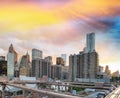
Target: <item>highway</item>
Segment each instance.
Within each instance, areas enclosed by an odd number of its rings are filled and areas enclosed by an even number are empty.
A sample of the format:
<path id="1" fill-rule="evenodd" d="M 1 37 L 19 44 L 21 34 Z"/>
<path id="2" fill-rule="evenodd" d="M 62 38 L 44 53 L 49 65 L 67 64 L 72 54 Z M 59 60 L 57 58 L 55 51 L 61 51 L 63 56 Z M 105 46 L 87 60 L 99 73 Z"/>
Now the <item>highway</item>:
<path id="1" fill-rule="evenodd" d="M 95 93 L 89 95 L 83 98 L 96 98 L 96 97 L 99 92 L 95 92 Z"/>
<path id="2" fill-rule="evenodd" d="M 117 88 L 112 92 L 105 97 L 106 98 L 120 98 L 120 86 Z"/>

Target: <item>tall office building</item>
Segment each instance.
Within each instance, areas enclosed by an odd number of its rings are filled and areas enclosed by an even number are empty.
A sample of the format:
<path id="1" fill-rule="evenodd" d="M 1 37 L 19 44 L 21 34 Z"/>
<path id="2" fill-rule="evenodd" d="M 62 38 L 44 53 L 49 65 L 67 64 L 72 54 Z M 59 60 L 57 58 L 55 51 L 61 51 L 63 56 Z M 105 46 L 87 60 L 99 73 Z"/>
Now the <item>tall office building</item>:
<path id="1" fill-rule="evenodd" d="M 62 66 L 57 65 L 53 65 L 54 71 L 54 79 L 61 80 L 62 70 Z"/>
<path id="2" fill-rule="evenodd" d="M 37 59 L 32 61 L 32 65 L 35 65 L 33 66 L 32 67 L 32 76 L 36 77 L 37 78 L 42 78 L 43 76 L 52 77 L 49 75 L 51 75 L 50 71 L 51 73 L 51 67 L 50 69 L 51 63 L 52 62 L 47 61 L 44 59 Z"/>
<path id="3" fill-rule="evenodd" d="M 99 65 L 98 68 L 98 73 L 103 73 L 104 71 L 104 67 Z"/>
<path id="4" fill-rule="evenodd" d="M 18 71 L 17 58 L 17 54 L 13 47 L 12 43 L 9 48 L 9 50 L 7 56 L 7 74 L 9 78 L 12 78 L 18 76 Z"/>
<path id="5" fill-rule="evenodd" d="M 85 50 L 89 50 L 87 51 L 82 51 L 78 54 L 70 55 L 69 58 L 69 75 L 70 73 L 69 80 L 72 81 L 76 81 L 77 78 L 92 79 L 98 78 L 97 77 L 97 72 L 99 63 L 98 54 L 95 50 L 95 43 L 94 45 L 95 41 L 94 43 L 95 40 L 94 33 L 90 33 L 92 34 L 87 34 L 87 46 Z M 88 42 L 88 40 L 90 41 L 92 42 Z M 90 44 L 92 45 L 89 45 Z"/>
<path id="6" fill-rule="evenodd" d="M 35 76 L 36 77 L 40 77 L 39 73 L 39 69 L 38 69 L 40 64 L 39 64 L 42 58 L 42 51 L 37 49 L 32 49 L 32 66 L 31 73 L 33 77 Z M 38 73 L 37 74 L 37 72 L 38 72 Z"/>
<path id="7" fill-rule="evenodd" d="M 69 76 L 69 66 L 62 66 L 61 75 L 61 79 L 64 80 L 68 80 Z"/>
<path id="8" fill-rule="evenodd" d="M 69 58 L 69 80 L 72 81 L 76 81 L 74 80 L 78 77 L 76 77 L 77 73 L 77 55 L 73 54 L 75 55 L 70 55 Z"/>
<path id="9" fill-rule="evenodd" d="M 7 61 L 5 60 L 5 56 L 0 56 L 0 76 L 7 76 Z"/>
<path id="10" fill-rule="evenodd" d="M 45 57 L 44 59 L 38 59 L 32 60 L 32 66 L 33 64 L 32 69 L 32 76 L 36 77 L 37 78 L 43 78 L 44 76 L 52 79 L 61 79 L 62 70 L 62 66 L 56 65 L 52 65 L 52 57 L 51 56 L 47 56 L 49 57 Z"/>
<path id="11" fill-rule="evenodd" d="M 54 79 L 60 79 L 61 81 L 62 77 L 62 66 L 56 65 L 52 65 L 50 66 L 51 68 L 51 77 L 49 78 Z"/>
<path id="12" fill-rule="evenodd" d="M 37 49 L 32 49 L 32 60 L 38 59 L 42 59 L 43 55 L 42 57 L 42 51 Z"/>
<path id="13" fill-rule="evenodd" d="M 105 68 L 105 72 L 107 75 L 111 75 L 111 72 L 108 65 L 107 64 Z"/>
<path id="14" fill-rule="evenodd" d="M 21 72 L 18 74 L 26 76 L 31 76 L 31 68 L 30 57 L 27 51 L 26 55 L 23 55 L 20 62 L 19 72 Z"/>
<path id="15" fill-rule="evenodd" d="M 64 66 L 65 65 L 64 62 L 63 58 L 59 57 L 57 57 L 56 60 L 56 65 L 60 65 Z"/>
<path id="16" fill-rule="evenodd" d="M 64 61 L 64 65 L 66 65 L 66 54 L 61 54 L 61 57 Z"/>
<path id="17" fill-rule="evenodd" d="M 52 56 L 48 56 L 44 58 L 46 62 L 47 61 L 50 62 L 51 66 L 53 64 L 52 60 Z"/>
<path id="18" fill-rule="evenodd" d="M 5 61 L 5 56 L 0 56 L 0 61 Z"/>
<path id="19" fill-rule="evenodd" d="M 69 58 L 69 67 L 70 67 L 69 71 L 70 77 L 69 77 L 71 81 L 75 81 L 77 77 L 78 78 L 93 79 L 97 77 L 97 74 L 98 62 L 99 64 L 98 60 L 98 56 L 97 52 L 85 53 L 81 52 L 78 54 L 70 55 Z"/>
<path id="20" fill-rule="evenodd" d="M 98 69 L 99 61 L 98 57 L 99 59 L 99 57 L 97 52 L 94 51 L 89 53 L 88 64 L 89 77 L 87 78 L 93 79 L 97 78 Z"/>
<path id="21" fill-rule="evenodd" d="M 86 38 L 87 44 L 86 50 L 87 52 L 91 52 L 95 51 L 95 33 L 88 33 L 87 36 L 87 40 Z"/>

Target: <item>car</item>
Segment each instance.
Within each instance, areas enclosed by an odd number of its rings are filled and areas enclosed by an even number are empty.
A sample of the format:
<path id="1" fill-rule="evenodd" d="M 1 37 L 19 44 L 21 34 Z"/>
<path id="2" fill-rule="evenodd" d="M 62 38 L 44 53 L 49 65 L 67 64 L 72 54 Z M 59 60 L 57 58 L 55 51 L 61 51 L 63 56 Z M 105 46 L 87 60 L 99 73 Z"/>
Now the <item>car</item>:
<path id="1" fill-rule="evenodd" d="M 93 89 L 87 88 L 83 91 L 88 92 L 95 92 L 97 90 Z"/>
<path id="2" fill-rule="evenodd" d="M 113 88 L 110 87 L 109 90 L 111 93 L 113 90 Z"/>
<path id="3" fill-rule="evenodd" d="M 114 90 L 117 88 L 113 85 L 111 85 L 111 88 Z"/>
<path id="4" fill-rule="evenodd" d="M 102 91 L 106 93 L 107 96 L 110 92 L 109 90 L 104 90 Z"/>
<path id="5" fill-rule="evenodd" d="M 103 92 L 101 92 L 97 94 L 96 97 L 97 98 L 105 98 L 106 94 Z"/>

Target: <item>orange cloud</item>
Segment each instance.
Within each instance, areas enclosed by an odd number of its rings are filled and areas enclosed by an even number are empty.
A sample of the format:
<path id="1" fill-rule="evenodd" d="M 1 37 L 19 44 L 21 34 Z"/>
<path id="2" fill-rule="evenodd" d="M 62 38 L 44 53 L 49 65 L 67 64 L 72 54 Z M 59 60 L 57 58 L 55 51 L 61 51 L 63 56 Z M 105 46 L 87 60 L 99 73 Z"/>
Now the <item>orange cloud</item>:
<path id="1" fill-rule="evenodd" d="M 100 17 L 110 16 L 114 14 L 118 14 L 116 8 L 120 7 L 120 3 L 119 0 L 110 1 L 106 0 L 73 0 L 75 1 L 70 1 L 65 3 L 62 1 L 60 2 L 63 2 L 62 5 L 58 6 L 55 5 L 58 5 L 57 1 L 51 3 L 49 2 L 42 4 L 44 3 L 32 2 L 14 2 L 9 3 L 5 2 L 0 4 L 0 16 L 1 16 L 0 20 L 0 24 L 2 24 L 3 30 L 21 31 L 23 31 L 33 29 L 39 26 L 44 25 L 58 24 L 63 22 L 68 21 L 72 19 L 82 19 L 89 20 L 91 15 L 92 16 Z M 53 6 L 53 8 L 47 9 L 44 8 L 48 6 Z M 44 7 L 42 6 L 43 4 L 44 6 Z"/>
<path id="2" fill-rule="evenodd" d="M 64 13 L 62 14 L 64 18 L 65 17 L 67 18 L 65 19 L 70 19 L 81 18 L 79 19 L 83 18 L 87 18 L 86 19 L 90 17 L 88 16 L 98 16 L 96 17 L 102 16 L 102 17 L 106 16 L 110 16 L 114 14 L 116 14 L 116 9 L 114 9 L 120 7 L 120 1 L 118 0 L 111 1 L 109 0 L 76 0 L 72 2 L 70 2 L 72 3 L 68 5 L 63 8 L 61 8 L 61 13 Z M 119 14 L 118 12 L 117 14 Z"/>
<path id="3" fill-rule="evenodd" d="M 11 2 L 11 0 L 5 0 L 7 1 L 5 2 L 0 2 L 0 33 L 4 33 L 5 31 L 7 37 L 5 37 L 5 38 L 1 36 L 0 41 L 5 44 L 1 44 L 0 46 L 5 48 L 7 50 L 10 43 L 14 43 L 17 49 L 22 51 L 26 51 L 25 49 L 37 48 L 46 51 L 46 54 L 55 55 L 59 53 L 59 54 L 64 52 L 70 53 L 68 54 L 78 52 L 84 48 L 85 44 L 85 36 L 86 32 L 103 32 L 101 28 L 106 28 L 109 20 L 105 19 L 111 16 L 115 16 L 120 15 L 120 1 L 118 0 L 86 0 L 66 0 L 69 2 L 64 2 L 63 0 L 59 0 L 59 2 L 56 1 L 58 0 L 53 0 L 56 2 L 45 2 L 43 3 L 33 2 L 33 0 L 28 0 L 25 2 L 17 2 L 20 0 L 14 0 L 14 2 Z M 96 48 L 99 53 L 100 57 L 100 64 L 108 64 L 106 63 L 117 64 L 114 62 L 120 63 L 119 60 L 119 50 L 114 48 L 116 47 L 111 44 L 111 41 L 105 41 L 104 43 L 103 39 L 110 39 L 106 34 L 103 38 L 100 34 L 100 38 Z M 16 40 L 21 40 L 18 44 Z M 48 1 L 52 1 L 50 0 L 45 0 Z M 11 32 L 12 33 L 7 33 L 7 32 Z M 100 20 L 102 19 L 104 18 L 104 20 Z M 9 37 L 12 36 L 12 38 Z"/>

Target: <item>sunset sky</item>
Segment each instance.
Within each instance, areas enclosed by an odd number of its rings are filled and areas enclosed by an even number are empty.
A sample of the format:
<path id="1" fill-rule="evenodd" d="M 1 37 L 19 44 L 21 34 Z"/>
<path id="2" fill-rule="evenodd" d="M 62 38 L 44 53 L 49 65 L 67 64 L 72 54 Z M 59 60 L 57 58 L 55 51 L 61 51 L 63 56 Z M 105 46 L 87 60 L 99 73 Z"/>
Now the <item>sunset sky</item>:
<path id="1" fill-rule="evenodd" d="M 11 43 L 12 43 L 19 56 L 21 56 L 26 53 L 27 49 L 31 55 L 31 50 L 32 48 L 36 48 L 42 50 L 43 52 L 44 57 L 50 55 L 54 57 L 60 56 L 62 53 L 66 53 L 68 57 L 70 54 L 79 53 L 79 51 L 82 51 L 86 44 L 86 33 L 96 32 L 96 50 L 99 54 L 99 64 L 103 66 L 108 65 L 112 71 L 112 72 L 118 70 L 120 71 L 120 0 L 0 0 L 0 51 L 0 55 L 7 55 L 8 49 Z"/>

